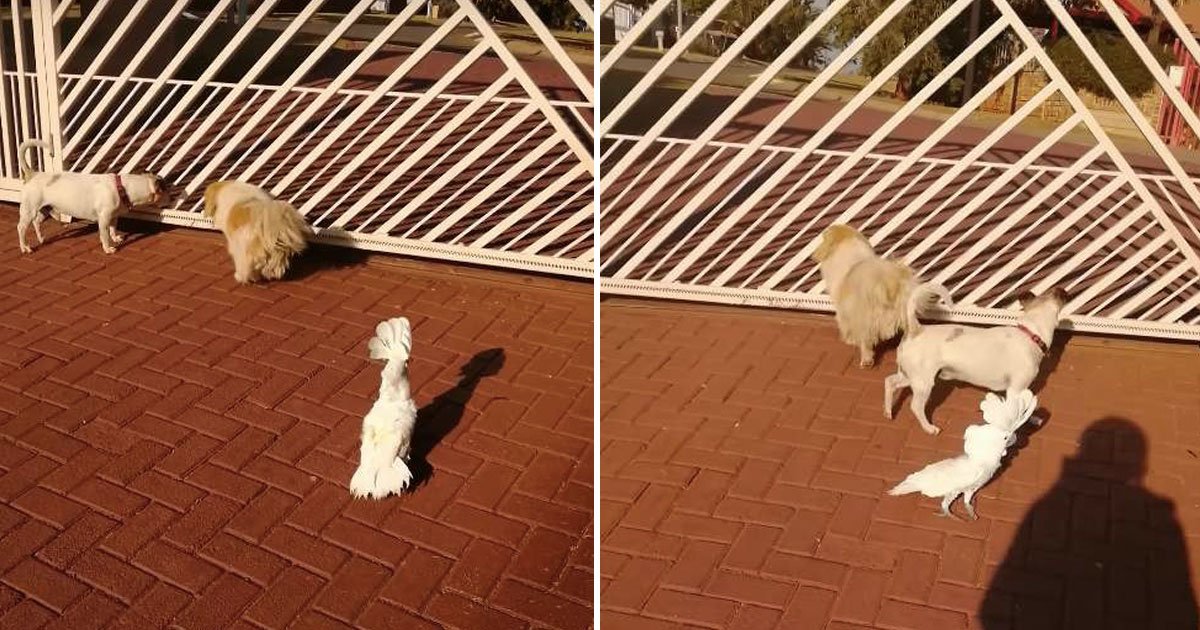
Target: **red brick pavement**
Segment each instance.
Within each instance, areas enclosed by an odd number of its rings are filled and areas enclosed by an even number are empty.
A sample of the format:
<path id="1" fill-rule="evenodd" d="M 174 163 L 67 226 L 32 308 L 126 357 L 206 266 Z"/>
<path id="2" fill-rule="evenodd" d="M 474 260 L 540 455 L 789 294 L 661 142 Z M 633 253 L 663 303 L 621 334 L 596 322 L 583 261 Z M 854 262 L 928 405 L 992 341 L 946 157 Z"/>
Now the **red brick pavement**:
<path id="1" fill-rule="evenodd" d="M 592 347 L 591 288 L 581 284 L 321 249 L 298 263 L 294 279 L 266 286 L 236 287 L 219 235 L 185 230 L 155 231 L 144 225 L 114 256 L 102 255 L 94 229 L 77 224 L 62 229 L 31 256 L 18 256 L 15 246 L 0 249 L 0 627 L 371 628 L 583 628 L 591 625 L 592 563 Z M 411 370 L 421 416 L 417 441 L 425 483 L 408 495 L 379 502 L 351 501 L 346 485 L 357 460 L 358 426 L 377 389 L 379 365 L 366 362 L 365 343 L 378 320 L 402 314 L 413 320 L 416 343 Z M 0 211 L 0 232 L 13 234 L 16 213 Z"/>
<path id="2" fill-rule="evenodd" d="M 1172 587 L 1188 593 L 1187 579 L 1200 564 L 1200 390 L 1200 351 L 1193 345 L 1075 336 L 1057 341 L 1048 366 L 1053 372 L 1038 395 L 1050 420 L 1019 449 L 1010 466 L 975 499 L 981 519 L 973 524 L 937 518 L 935 499 L 887 496 L 884 491 L 916 468 L 961 451 L 963 429 L 976 418 L 980 391 L 959 386 L 937 405 L 932 417 L 944 430 L 937 438 L 923 433 L 905 405 L 894 422 L 882 417 L 881 381 L 894 368 L 894 350 L 873 370 L 859 370 L 852 349 L 840 343 L 830 317 L 788 312 L 619 300 L 601 304 L 601 449 L 600 453 L 601 623 L 621 628 L 937 628 L 1095 628 L 1188 627 L 1164 616 Z M 1186 532 L 1187 553 L 1172 547 L 1172 523 Z M 1144 491 L 1124 482 L 1145 466 Z M 1149 443 L 1144 462 L 1139 451 L 1139 434 Z"/>

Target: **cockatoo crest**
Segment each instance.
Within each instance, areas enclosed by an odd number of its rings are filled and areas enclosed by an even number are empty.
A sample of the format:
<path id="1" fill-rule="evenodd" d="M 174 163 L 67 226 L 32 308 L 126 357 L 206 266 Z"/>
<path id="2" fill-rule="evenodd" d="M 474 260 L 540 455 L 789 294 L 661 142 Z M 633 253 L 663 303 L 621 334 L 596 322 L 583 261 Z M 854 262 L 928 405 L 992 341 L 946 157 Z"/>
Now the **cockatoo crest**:
<path id="1" fill-rule="evenodd" d="M 370 359 L 381 360 L 388 360 L 392 359 L 407 361 L 411 353 L 412 339 L 410 324 L 407 318 L 399 317 L 380 322 L 376 329 L 376 336 L 369 341 L 368 346 Z"/>

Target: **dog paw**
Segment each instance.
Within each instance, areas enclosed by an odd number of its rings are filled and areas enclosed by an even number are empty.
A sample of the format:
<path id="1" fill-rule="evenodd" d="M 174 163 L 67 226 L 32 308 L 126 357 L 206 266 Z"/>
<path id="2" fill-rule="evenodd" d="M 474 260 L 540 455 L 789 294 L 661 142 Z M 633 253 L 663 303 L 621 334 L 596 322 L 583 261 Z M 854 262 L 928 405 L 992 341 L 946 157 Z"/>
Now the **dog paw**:
<path id="1" fill-rule="evenodd" d="M 867 369 L 874 367 L 875 362 L 874 358 L 864 358 L 860 360 L 858 364 L 860 368 Z"/>
<path id="2" fill-rule="evenodd" d="M 104 246 L 103 249 L 104 253 L 108 254 L 112 254 L 116 253 L 117 249 L 116 247 L 110 246 Z"/>
<path id="3" fill-rule="evenodd" d="M 940 428 L 934 425 L 927 426 L 923 426 L 922 428 L 927 434 L 936 436 L 941 432 Z"/>
<path id="4" fill-rule="evenodd" d="M 25 254 L 32 253 L 32 248 L 26 245 L 23 245 L 18 248 L 20 249 L 21 253 Z"/>
<path id="5" fill-rule="evenodd" d="M 111 240 L 115 243 L 122 243 L 125 239 L 125 235 L 116 234 L 111 235 Z"/>

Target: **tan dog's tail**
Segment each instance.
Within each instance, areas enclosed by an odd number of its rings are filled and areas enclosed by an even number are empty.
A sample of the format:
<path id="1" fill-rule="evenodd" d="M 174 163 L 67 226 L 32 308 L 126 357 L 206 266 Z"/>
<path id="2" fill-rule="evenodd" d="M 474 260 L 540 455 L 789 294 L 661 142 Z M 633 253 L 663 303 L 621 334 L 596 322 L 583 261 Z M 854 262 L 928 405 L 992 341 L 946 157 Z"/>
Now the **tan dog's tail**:
<path id="1" fill-rule="evenodd" d="M 260 274 L 267 280 L 276 280 L 283 277 L 288 268 L 291 257 L 307 248 L 306 235 L 310 230 L 302 216 L 291 204 L 277 200 L 259 202 L 260 207 L 253 212 L 254 230 L 261 248 L 260 257 L 255 257 L 261 260 Z"/>
<path id="2" fill-rule="evenodd" d="M 909 294 L 906 307 L 906 318 L 904 330 L 904 337 L 912 336 L 920 332 L 921 325 L 917 317 L 935 307 L 940 303 L 947 307 L 952 306 L 952 301 L 948 290 L 940 284 L 932 282 L 927 282 L 915 286 Z"/>
<path id="3" fill-rule="evenodd" d="M 39 139 L 28 139 L 20 144 L 18 150 L 19 165 L 21 172 L 23 181 L 28 181 L 35 172 L 29 160 L 28 152 L 35 147 L 40 147 L 44 149 L 50 157 L 54 157 L 53 147 L 48 143 Z"/>

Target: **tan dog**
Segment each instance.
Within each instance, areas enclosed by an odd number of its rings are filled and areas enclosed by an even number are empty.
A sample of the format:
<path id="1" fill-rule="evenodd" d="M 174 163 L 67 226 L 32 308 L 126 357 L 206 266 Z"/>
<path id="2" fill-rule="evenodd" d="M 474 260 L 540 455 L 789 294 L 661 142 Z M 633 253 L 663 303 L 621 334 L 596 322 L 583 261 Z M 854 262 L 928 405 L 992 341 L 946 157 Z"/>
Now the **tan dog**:
<path id="1" fill-rule="evenodd" d="M 275 280 L 285 275 L 292 257 L 306 249 L 306 236 L 311 230 L 294 207 L 283 201 L 276 200 L 259 187 L 237 181 L 221 181 L 210 184 L 205 191 L 204 216 L 212 218 L 215 225 L 224 233 L 235 268 L 234 279 L 240 283 L 254 282 L 262 279 Z"/>
<path id="2" fill-rule="evenodd" d="M 946 288 L 934 283 L 919 283 L 910 268 L 901 263 L 882 258 L 875 254 L 866 238 L 850 226 L 835 223 L 822 233 L 821 242 L 811 256 L 818 262 L 833 303 L 840 334 L 843 341 L 860 349 L 860 367 L 868 367 L 874 364 L 874 349 L 877 344 L 893 337 L 898 333 L 910 334 L 921 328 L 917 317 L 941 300 L 949 305 L 950 298 Z"/>

